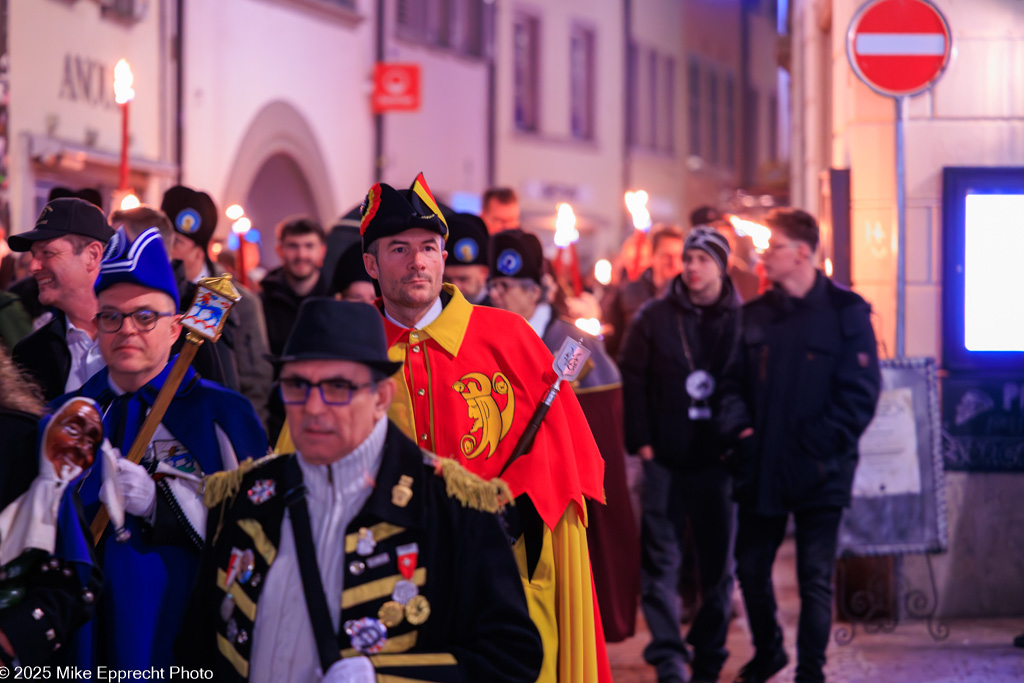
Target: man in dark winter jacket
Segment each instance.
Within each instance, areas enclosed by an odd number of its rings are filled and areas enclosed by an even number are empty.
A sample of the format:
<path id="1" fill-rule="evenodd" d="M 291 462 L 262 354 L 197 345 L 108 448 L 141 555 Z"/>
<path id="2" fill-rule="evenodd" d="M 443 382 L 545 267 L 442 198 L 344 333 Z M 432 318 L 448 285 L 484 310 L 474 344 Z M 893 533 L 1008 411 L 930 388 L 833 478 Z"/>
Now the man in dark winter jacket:
<path id="1" fill-rule="evenodd" d="M 276 251 L 282 263 L 280 267 L 269 272 L 261 282 L 261 294 L 271 355 L 279 355 L 291 330 L 301 303 L 308 297 L 321 297 L 327 295 L 329 283 L 322 281 L 321 270 L 326 250 L 326 238 L 323 228 L 312 218 L 293 218 L 278 225 Z"/>
<path id="2" fill-rule="evenodd" d="M 822 681 L 832 611 L 832 582 L 838 530 L 843 507 L 849 505 L 859 438 L 873 417 L 880 389 L 880 375 L 869 305 L 858 295 L 835 285 L 814 267 L 814 257 L 819 237 L 816 219 L 801 210 L 781 209 L 770 213 L 766 221 L 772 232 L 763 262 L 774 289 L 743 307 L 744 329 L 736 366 L 728 371 L 720 411 L 722 433 L 736 444 L 733 462 L 740 508 L 736 546 L 737 573 L 742 588 L 756 655 L 741 671 L 737 682 L 765 681 L 787 664 L 770 574 L 776 553 L 783 539 L 789 514 L 795 517 L 798 577 L 801 602 L 797 649 L 796 681 Z"/>
<path id="3" fill-rule="evenodd" d="M 325 282 L 321 272 L 326 251 L 326 237 L 323 228 L 312 218 L 292 218 L 281 223 L 276 228 L 277 244 L 275 249 L 282 263 L 280 267 L 269 272 L 261 282 L 261 297 L 266 324 L 266 329 L 271 355 L 279 356 L 291 331 L 301 303 L 307 298 L 327 296 L 329 282 Z M 271 392 L 268 402 L 268 431 L 272 443 L 276 441 L 285 419 L 283 406 L 276 392 Z"/>
<path id="4" fill-rule="evenodd" d="M 739 300 L 726 272 L 730 246 L 724 236 L 706 225 L 693 228 L 685 240 L 682 273 L 672 280 L 666 296 L 648 303 L 635 318 L 626 337 L 619 361 L 624 380 L 626 448 L 643 459 L 644 479 L 642 530 L 642 608 L 653 638 L 643 654 L 647 662 L 656 667 L 659 683 L 680 683 L 688 679 L 684 664 L 691 661 L 694 681 L 716 681 L 728 654 L 725 648 L 733 583 L 729 559 L 734 528 L 731 478 L 721 462 L 724 447 L 712 422 L 716 388 L 739 339 Z M 680 635 L 678 588 L 683 534 L 688 517 L 691 526 L 701 582 L 702 605 L 686 637 L 693 649 L 692 658 Z"/>

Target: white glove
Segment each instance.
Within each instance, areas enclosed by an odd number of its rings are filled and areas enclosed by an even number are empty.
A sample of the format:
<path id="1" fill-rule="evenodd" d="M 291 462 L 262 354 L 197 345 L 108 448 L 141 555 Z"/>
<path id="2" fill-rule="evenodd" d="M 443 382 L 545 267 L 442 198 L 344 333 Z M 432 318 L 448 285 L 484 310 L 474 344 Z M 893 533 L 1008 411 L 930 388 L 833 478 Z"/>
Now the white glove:
<path id="1" fill-rule="evenodd" d="M 117 470 L 117 479 L 122 492 L 125 512 L 146 519 L 150 518 L 155 508 L 156 498 L 156 490 L 155 483 L 145 468 L 122 457 L 116 460 Z M 104 482 L 103 489 L 108 485 Z M 104 495 L 101 487 L 101 497 Z"/>
<path id="2" fill-rule="evenodd" d="M 344 658 L 332 664 L 322 679 L 322 683 L 375 683 L 376 677 L 374 668 L 368 657 L 362 656 Z"/>

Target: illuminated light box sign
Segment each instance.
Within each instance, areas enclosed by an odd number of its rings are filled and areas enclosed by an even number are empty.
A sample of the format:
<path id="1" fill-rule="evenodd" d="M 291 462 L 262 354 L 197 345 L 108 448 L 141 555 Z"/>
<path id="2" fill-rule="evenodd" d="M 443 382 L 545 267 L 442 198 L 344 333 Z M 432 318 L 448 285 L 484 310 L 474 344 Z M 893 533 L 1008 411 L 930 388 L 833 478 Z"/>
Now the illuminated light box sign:
<path id="1" fill-rule="evenodd" d="M 946 167 L 943 171 L 943 271 L 942 359 L 945 369 L 964 371 L 1024 371 L 1024 298 L 1019 295 L 1024 247 L 1024 168 L 991 167 L 981 168 Z"/>
<path id="2" fill-rule="evenodd" d="M 964 297 L 964 345 L 969 352 L 1024 352 L 1024 298 L 1018 295 L 1021 282 L 1021 260 L 1024 255 L 1024 194 L 967 194 L 965 202 Z"/>

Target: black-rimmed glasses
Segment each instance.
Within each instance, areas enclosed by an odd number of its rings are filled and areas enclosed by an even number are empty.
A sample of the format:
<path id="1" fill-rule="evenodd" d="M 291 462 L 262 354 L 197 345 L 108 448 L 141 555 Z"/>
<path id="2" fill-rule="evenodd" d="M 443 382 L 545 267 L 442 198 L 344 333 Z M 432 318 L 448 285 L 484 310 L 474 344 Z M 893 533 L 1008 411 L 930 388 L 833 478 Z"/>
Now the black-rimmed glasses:
<path id="1" fill-rule="evenodd" d="M 323 404 L 341 406 L 349 404 L 355 392 L 374 385 L 375 381 L 357 385 L 343 379 L 329 379 L 314 383 L 300 377 L 286 377 L 279 380 L 280 393 L 283 403 L 289 405 L 306 403 L 312 388 L 318 388 Z"/>
<path id="2" fill-rule="evenodd" d="M 125 313 L 118 311 L 101 311 L 93 318 L 99 330 L 105 333 L 116 333 L 122 328 L 125 318 L 131 318 L 139 331 L 150 331 L 155 328 L 160 318 L 173 316 L 177 313 L 160 312 L 147 309 L 139 309 L 129 313 Z"/>

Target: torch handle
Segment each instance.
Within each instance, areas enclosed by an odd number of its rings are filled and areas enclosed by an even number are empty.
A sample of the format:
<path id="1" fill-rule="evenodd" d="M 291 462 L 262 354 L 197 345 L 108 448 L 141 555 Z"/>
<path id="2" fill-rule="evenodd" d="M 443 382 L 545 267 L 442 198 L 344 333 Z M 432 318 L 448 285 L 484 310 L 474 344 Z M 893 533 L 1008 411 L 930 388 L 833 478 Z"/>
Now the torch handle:
<path id="1" fill-rule="evenodd" d="M 560 388 L 561 379 L 557 379 L 549 390 L 545 397 L 537 406 L 513 451 L 499 473 L 499 477 L 520 457 L 531 450 L 535 439 L 541 425 L 553 402 Z"/>
<path id="2" fill-rule="evenodd" d="M 129 169 L 128 159 L 129 133 L 129 102 L 125 102 L 121 105 L 122 111 L 122 131 L 121 154 L 119 173 L 119 190 L 126 191 L 129 187 L 128 183 Z"/>
<path id="3" fill-rule="evenodd" d="M 201 337 L 189 333 L 186 337 L 187 341 L 174 364 L 126 457 L 131 462 L 139 464 L 169 405 L 203 341 Z M 98 543 L 109 521 L 109 513 L 102 503 L 91 525 L 94 545 Z"/>

